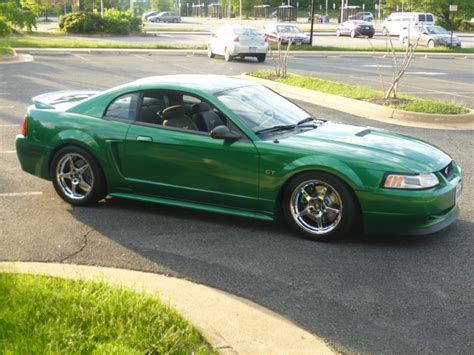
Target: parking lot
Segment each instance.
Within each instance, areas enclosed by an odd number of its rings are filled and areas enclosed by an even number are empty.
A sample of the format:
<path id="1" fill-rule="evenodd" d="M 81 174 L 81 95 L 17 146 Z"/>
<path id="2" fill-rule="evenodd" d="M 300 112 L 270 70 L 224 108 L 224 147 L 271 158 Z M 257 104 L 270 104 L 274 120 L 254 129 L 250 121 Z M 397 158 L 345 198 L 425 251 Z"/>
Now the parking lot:
<path id="1" fill-rule="evenodd" d="M 35 62 L 0 65 L 0 254 L 0 260 L 53 261 L 120 267 L 171 274 L 209 285 L 252 300 L 273 310 L 320 336 L 341 352 L 458 353 L 471 353 L 474 339 L 472 291 L 474 287 L 474 240 L 474 176 L 472 131 L 451 131 L 422 129 L 379 123 L 314 105 L 300 104 L 316 116 L 342 122 L 383 128 L 410 135 L 429 142 L 448 152 L 463 167 L 464 193 L 460 202 L 461 212 L 459 220 L 447 229 L 432 236 L 414 237 L 348 235 L 344 240 L 331 244 L 311 242 L 294 234 L 281 225 L 118 199 L 108 199 L 97 206 L 88 208 L 72 207 L 60 200 L 49 182 L 23 173 L 16 158 L 14 140 L 31 97 L 48 91 L 75 89 L 104 89 L 146 76 L 185 73 L 237 74 L 254 69 L 269 69 L 272 65 L 270 61 L 260 65 L 252 60 L 227 63 L 222 60 L 190 55 L 76 55 L 34 56 Z M 416 59 L 400 89 L 422 96 L 451 99 L 473 105 L 472 59 L 430 59 Z M 293 58 L 290 68 L 334 80 L 341 78 L 374 85 L 377 75 L 369 58 L 330 57 Z"/>

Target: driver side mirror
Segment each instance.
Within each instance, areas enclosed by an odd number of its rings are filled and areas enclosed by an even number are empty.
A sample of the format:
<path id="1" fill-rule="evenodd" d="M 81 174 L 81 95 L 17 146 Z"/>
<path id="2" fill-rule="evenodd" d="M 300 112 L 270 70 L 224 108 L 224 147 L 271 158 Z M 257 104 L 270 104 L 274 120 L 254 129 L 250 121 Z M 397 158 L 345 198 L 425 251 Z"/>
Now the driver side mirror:
<path id="1" fill-rule="evenodd" d="M 231 132 L 228 127 L 224 125 L 221 125 L 214 128 L 210 131 L 210 134 L 213 139 L 222 139 L 233 140 L 237 140 L 241 138 L 241 136 L 239 133 Z"/>

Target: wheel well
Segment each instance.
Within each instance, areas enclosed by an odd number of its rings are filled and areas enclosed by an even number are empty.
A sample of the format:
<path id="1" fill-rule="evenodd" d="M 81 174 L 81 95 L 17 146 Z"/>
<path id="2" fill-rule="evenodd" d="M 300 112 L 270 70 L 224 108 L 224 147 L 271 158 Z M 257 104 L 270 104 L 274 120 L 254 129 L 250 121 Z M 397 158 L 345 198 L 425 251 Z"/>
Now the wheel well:
<path id="1" fill-rule="evenodd" d="M 65 143 L 59 145 L 55 147 L 50 156 L 48 164 L 48 170 L 49 180 L 52 180 L 52 177 L 50 175 L 52 162 L 58 151 L 64 148 L 69 147 L 76 147 L 84 150 L 94 159 L 98 166 L 101 171 L 102 175 L 104 179 L 105 186 L 107 186 L 107 179 L 103 169 L 102 166 L 99 161 L 91 151 L 87 148 L 78 144 L 70 143 Z"/>
<path id="2" fill-rule="evenodd" d="M 362 220 L 362 210 L 359 199 L 350 185 L 343 179 L 338 176 L 326 171 L 318 170 L 306 170 L 297 173 L 289 177 L 284 183 L 281 187 L 278 193 L 275 205 L 275 209 L 274 214 L 278 219 L 281 215 L 282 211 L 281 204 L 284 192 L 290 182 L 294 179 L 303 174 L 309 173 L 311 172 L 328 174 L 337 179 L 341 182 L 347 187 L 351 194 L 355 202 L 358 214 L 361 222 Z"/>

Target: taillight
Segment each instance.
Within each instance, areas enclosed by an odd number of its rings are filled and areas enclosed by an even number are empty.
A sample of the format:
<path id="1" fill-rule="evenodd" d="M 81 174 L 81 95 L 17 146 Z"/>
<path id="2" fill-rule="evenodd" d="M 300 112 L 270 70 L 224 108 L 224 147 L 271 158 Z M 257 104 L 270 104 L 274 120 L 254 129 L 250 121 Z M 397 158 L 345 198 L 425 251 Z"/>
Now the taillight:
<path id="1" fill-rule="evenodd" d="M 27 115 L 25 115 L 23 121 L 21 130 L 21 134 L 25 137 L 27 136 Z"/>
<path id="2" fill-rule="evenodd" d="M 236 42 L 240 42 L 240 37 L 238 36 L 236 36 L 233 41 Z"/>

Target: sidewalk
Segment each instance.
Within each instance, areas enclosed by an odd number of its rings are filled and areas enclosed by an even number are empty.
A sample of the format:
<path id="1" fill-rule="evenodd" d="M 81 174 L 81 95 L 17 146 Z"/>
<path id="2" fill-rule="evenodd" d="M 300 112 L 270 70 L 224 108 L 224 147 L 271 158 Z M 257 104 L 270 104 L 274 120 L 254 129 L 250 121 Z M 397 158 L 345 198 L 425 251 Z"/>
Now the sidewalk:
<path id="1" fill-rule="evenodd" d="M 111 268 L 62 264 L 26 262 L 0 262 L 0 272 L 38 274 L 71 279 L 94 280 L 101 280 L 113 285 L 121 286 L 159 296 L 163 302 L 173 307 L 185 318 L 193 324 L 219 353 L 224 354 L 328 354 L 334 353 L 322 340 L 273 312 L 249 301 L 222 291 L 188 281 L 156 274 Z"/>

